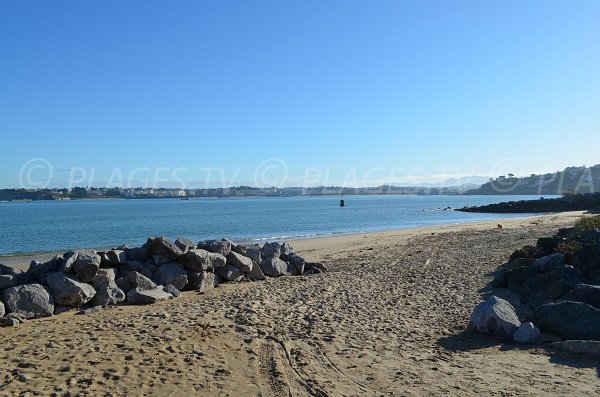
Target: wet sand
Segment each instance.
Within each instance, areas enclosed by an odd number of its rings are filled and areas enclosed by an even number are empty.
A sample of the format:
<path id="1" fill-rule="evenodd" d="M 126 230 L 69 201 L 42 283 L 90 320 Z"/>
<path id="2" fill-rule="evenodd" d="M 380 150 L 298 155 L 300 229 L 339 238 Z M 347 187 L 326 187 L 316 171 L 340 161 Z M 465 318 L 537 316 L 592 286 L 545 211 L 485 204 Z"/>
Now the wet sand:
<path id="1" fill-rule="evenodd" d="M 561 214 L 499 221 L 504 227 L 498 230 L 497 222 L 415 229 L 297 241 L 293 244 L 302 256 L 330 264 L 326 274 L 270 279 L 262 282 L 225 285 L 203 294 L 186 293 L 182 298 L 144 307 L 118 307 L 87 316 L 63 315 L 27 322 L 18 327 L 0 329 L 3 345 L 0 364 L 0 394 L 61 395 L 102 395 L 300 396 L 557 395 L 591 395 L 600 393 L 598 361 L 588 357 L 551 353 L 539 346 L 526 349 L 491 338 L 465 332 L 471 310 L 481 299 L 480 291 L 491 278 L 490 274 L 513 250 L 574 223 L 580 213 Z"/>

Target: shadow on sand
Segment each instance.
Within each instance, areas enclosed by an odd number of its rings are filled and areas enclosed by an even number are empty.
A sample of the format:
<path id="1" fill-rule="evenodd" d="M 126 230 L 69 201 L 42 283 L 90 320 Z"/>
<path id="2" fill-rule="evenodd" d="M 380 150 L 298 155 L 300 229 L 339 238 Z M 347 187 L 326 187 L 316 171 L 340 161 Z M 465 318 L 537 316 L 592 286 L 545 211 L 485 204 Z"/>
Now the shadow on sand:
<path id="1" fill-rule="evenodd" d="M 541 344 L 531 345 L 520 345 L 510 342 L 504 342 L 496 337 L 479 334 L 465 330 L 457 334 L 438 339 L 437 344 L 447 350 L 453 352 L 466 352 L 493 347 L 497 347 L 500 351 L 517 350 L 527 351 L 531 349 L 540 349 L 544 350 L 549 358 L 549 362 L 554 364 L 563 365 L 575 368 L 594 368 L 596 371 L 596 376 L 600 379 L 600 363 L 598 358 L 590 355 L 569 353 L 559 350 L 548 345 Z"/>

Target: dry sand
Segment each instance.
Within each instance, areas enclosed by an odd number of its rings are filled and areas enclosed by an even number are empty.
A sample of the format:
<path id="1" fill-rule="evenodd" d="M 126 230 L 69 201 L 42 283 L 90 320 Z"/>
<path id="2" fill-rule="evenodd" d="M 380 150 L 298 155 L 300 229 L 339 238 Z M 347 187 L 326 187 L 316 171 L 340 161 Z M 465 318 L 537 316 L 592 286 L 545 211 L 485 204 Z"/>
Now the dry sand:
<path id="1" fill-rule="evenodd" d="M 270 279 L 263 282 L 221 286 L 204 294 L 188 293 L 179 299 L 144 307 L 121 307 L 86 316 L 62 315 L 30 321 L 15 328 L 1 328 L 0 395 L 65 395 L 166 396 L 170 395 L 235 396 L 307 396 L 552 395 L 597 396 L 600 392 L 599 363 L 589 357 L 549 353 L 539 346 L 525 349 L 464 331 L 473 306 L 481 300 L 480 290 L 490 279 L 489 273 L 505 260 L 512 250 L 573 223 L 577 214 L 564 214 L 501 221 L 503 229 L 496 229 L 496 222 L 418 229 L 298 241 L 294 245 L 303 256 L 332 264 L 327 274 Z"/>

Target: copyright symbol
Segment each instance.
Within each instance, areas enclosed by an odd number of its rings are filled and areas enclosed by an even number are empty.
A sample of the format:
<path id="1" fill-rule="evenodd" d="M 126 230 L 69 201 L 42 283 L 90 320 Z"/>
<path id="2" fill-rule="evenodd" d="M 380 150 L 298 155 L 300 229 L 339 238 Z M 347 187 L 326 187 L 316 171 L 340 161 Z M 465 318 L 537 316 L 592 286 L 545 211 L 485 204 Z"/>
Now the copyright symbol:
<path id="1" fill-rule="evenodd" d="M 286 163 L 282 159 L 276 158 L 270 158 L 260 163 L 256 169 L 254 177 L 256 186 L 273 187 L 283 187 L 288 177 L 288 168 Z"/>
<path id="2" fill-rule="evenodd" d="M 522 174 L 522 164 L 514 159 L 507 158 L 499 161 L 493 166 L 492 171 L 493 175 L 501 175 L 512 174 L 517 175 Z M 491 184 L 494 190 L 499 193 L 507 193 L 513 190 L 518 187 L 518 185 L 513 178 L 513 180 L 502 178 L 498 178 L 493 180 Z"/>
<path id="3" fill-rule="evenodd" d="M 42 189 L 48 186 L 53 176 L 53 168 L 50 162 L 44 158 L 34 158 L 27 161 L 21 168 L 19 174 L 19 183 L 22 188 L 35 188 Z"/>

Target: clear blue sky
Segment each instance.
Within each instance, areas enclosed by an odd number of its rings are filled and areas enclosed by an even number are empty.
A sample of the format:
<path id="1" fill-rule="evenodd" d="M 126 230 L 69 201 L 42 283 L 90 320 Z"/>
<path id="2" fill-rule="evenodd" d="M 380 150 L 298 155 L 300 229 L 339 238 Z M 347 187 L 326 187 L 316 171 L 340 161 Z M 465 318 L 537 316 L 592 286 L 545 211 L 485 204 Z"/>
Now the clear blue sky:
<path id="1" fill-rule="evenodd" d="M 227 184 L 253 183 L 259 174 L 262 181 L 277 181 L 279 159 L 287 164 L 287 185 L 303 184 L 305 175 L 350 185 L 356 180 L 377 182 L 411 177 L 428 182 L 449 174 L 476 175 L 554 171 L 568 166 L 600 163 L 600 1 L 177 1 L 5 1 L 0 4 L 0 187 L 18 186 L 24 163 L 33 158 L 44 158 L 52 165 L 52 185 L 67 185 L 68 175 L 91 178 L 93 186 L 122 179 L 172 178 L 175 167 L 185 167 L 175 175 L 193 185 L 206 180 L 206 167 L 222 167 Z M 27 174 L 34 180 L 40 168 Z M 131 175 L 139 166 L 147 169 Z"/>

